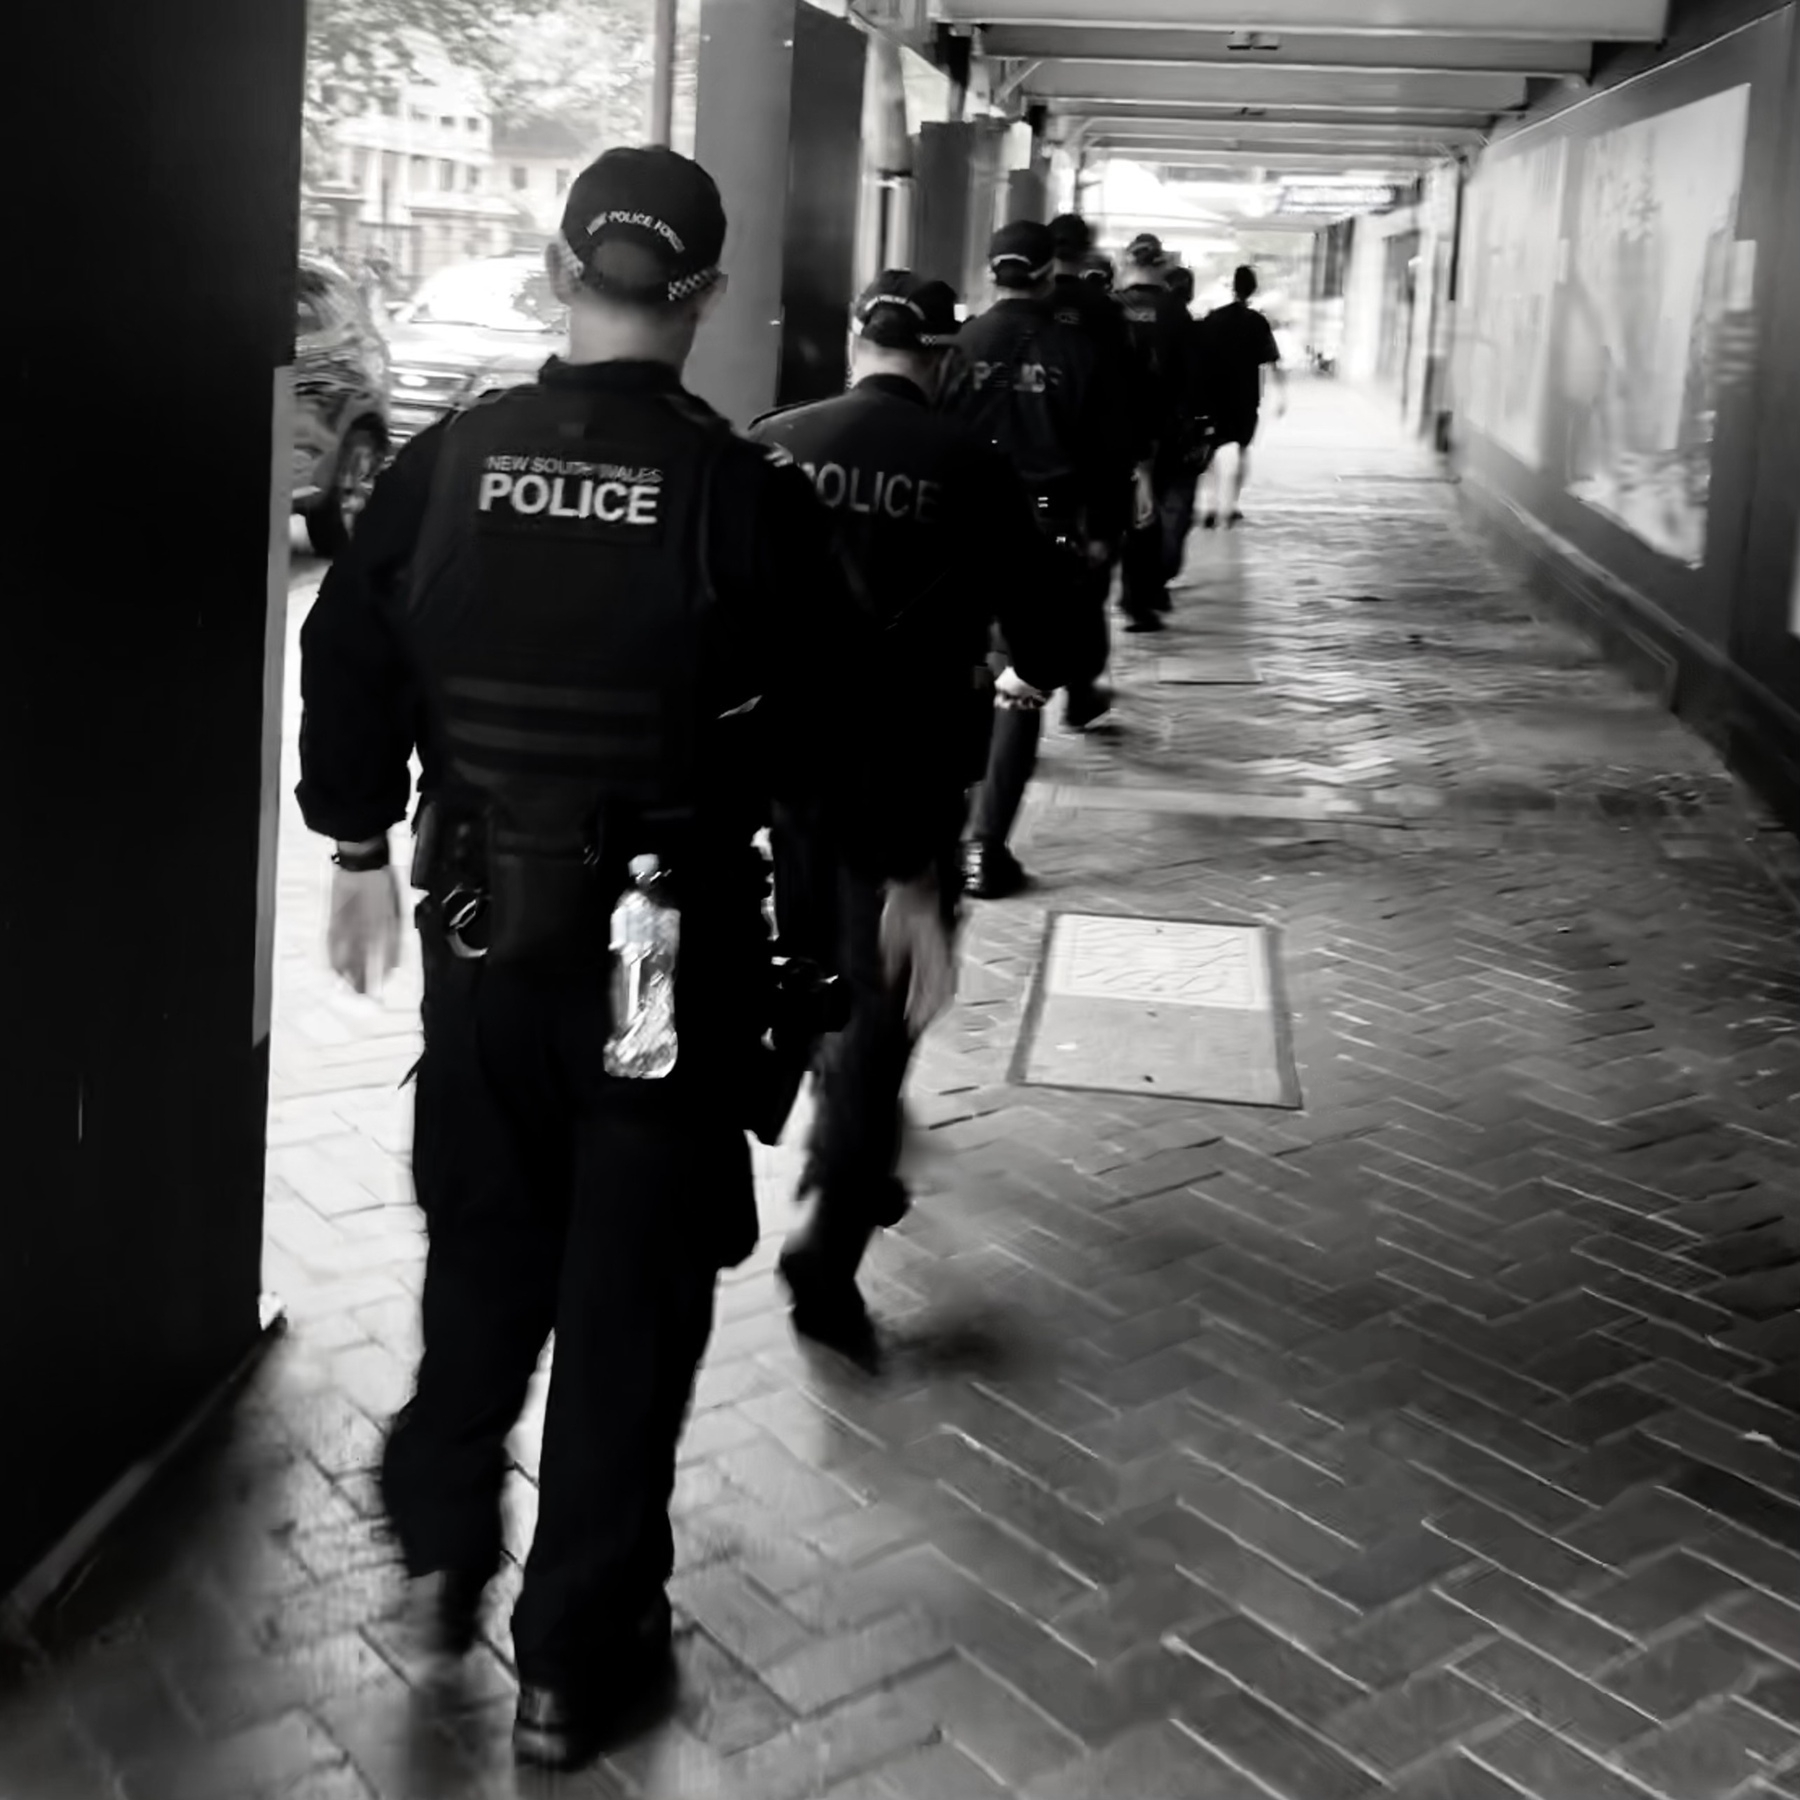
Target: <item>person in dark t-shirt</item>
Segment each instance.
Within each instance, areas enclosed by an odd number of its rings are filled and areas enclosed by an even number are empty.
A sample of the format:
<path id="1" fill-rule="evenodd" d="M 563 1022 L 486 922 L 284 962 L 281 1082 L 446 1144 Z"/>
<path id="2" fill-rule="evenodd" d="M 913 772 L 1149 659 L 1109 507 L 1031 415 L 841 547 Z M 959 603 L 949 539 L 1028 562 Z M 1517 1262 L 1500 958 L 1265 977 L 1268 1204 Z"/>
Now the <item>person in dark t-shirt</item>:
<path id="1" fill-rule="evenodd" d="M 1258 429 L 1266 370 L 1272 370 L 1280 389 L 1280 412 L 1286 411 L 1286 376 L 1272 329 L 1264 315 L 1249 306 L 1259 284 L 1254 269 L 1240 265 L 1233 276 L 1234 301 L 1209 313 L 1200 328 L 1197 361 L 1216 453 L 1205 478 L 1205 528 L 1217 528 L 1222 509 L 1230 527 L 1242 522 L 1241 495 L 1249 471 L 1249 449 Z"/>

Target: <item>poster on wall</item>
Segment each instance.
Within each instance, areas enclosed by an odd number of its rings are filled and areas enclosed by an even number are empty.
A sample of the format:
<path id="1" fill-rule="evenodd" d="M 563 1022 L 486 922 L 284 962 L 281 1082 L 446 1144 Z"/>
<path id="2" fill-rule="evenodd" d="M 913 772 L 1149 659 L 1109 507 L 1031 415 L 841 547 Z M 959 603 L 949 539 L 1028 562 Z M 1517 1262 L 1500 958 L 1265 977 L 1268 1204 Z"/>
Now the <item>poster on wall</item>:
<path id="1" fill-rule="evenodd" d="M 1525 152 L 1495 159 L 1483 170 L 1475 191 L 1467 289 L 1475 295 L 1471 316 L 1466 413 L 1471 424 L 1533 470 L 1541 468 L 1546 399 L 1550 369 L 1551 319 L 1558 274 L 1558 253 L 1568 145 L 1559 137 Z"/>
<path id="2" fill-rule="evenodd" d="M 1705 559 L 1711 465 L 1721 357 L 1727 346 L 1734 300 L 1734 249 L 1751 90 L 1746 84 L 1600 135 L 1583 147 L 1579 162 L 1575 232 L 1568 274 L 1563 382 L 1569 425 L 1568 490 L 1667 557 L 1697 568 Z"/>

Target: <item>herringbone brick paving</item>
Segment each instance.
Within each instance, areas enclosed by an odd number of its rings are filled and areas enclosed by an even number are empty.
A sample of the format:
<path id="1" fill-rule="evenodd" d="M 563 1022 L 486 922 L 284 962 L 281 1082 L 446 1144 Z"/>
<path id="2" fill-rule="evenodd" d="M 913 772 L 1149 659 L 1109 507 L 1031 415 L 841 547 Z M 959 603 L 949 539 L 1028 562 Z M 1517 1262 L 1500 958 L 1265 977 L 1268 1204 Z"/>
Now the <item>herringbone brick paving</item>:
<path id="1" fill-rule="evenodd" d="M 421 1246 L 403 1164 L 416 990 L 403 978 L 379 1005 L 336 993 L 319 970 L 321 858 L 287 820 L 267 1272 L 295 1321 L 239 1408 L 16 1653 L 0 1725 L 0 1796 L 455 1800 L 538 1792 L 683 1800 L 1112 1800 L 1775 1799 L 1800 1795 L 1800 988 L 1789 845 L 1741 797 L 1707 750 L 1529 611 L 1456 524 L 1453 496 L 1356 396 L 1317 387 L 1270 446 L 1244 533 L 1196 540 L 1177 633 L 1119 652 L 1128 730 L 1114 741 L 1054 739 L 1020 841 L 1040 887 L 972 918 L 961 1006 L 929 1039 L 913 1089 L 913 1216 L 878 1247 L 868 1285 L 895 1336 L 894 1368 L 872 1383 L 794 1347 L 769 1276 L 792 1160 L 763 1159 L 769 1238 L 724 1288 L 677 1491 L 683 1704 L 674 1724 L 574 1781 L 526 1783 L 509 1766 L 504 1576 L 485 1645 L 453 1690 L 426 1690 L 391 1622 L 398 1586 L 370 1485 L 383 1417 L 405 1396 Z M 1010 1086 L 1005 1078 L 1049 906 L 1277 924 L 1305 1108 L 1269 1112 Z M 1260 687 L 1164 685 L 1158 657 L 1247 646 Z M 522 1550 L 534 1512 L 535 1414 L 519 1431 L 509 1539 Z"/>

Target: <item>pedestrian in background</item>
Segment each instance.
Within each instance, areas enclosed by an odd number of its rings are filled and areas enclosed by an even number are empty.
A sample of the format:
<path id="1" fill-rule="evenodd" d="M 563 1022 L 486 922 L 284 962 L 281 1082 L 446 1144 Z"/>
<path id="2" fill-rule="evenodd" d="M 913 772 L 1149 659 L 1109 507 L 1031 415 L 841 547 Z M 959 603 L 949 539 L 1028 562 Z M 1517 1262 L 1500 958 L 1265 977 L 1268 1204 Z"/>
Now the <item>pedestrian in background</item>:
<path id="1" fill-rule="evenodd" d="M 1213 458 L 1205 480 L 1204 528 L 1232 527 L 1242 522 L 1241 498 L 1250 470 L 1250 449 L 1256 437 L 1267 383 L 1272 374 L 1279 393 L 1279 417 L 1287 411 L 1287 377 L 1274 334 L 1265 316 L 1249 304 L 1259 287 L 1255 270 L 1245 264 L 1233 273 L 1233 301 L 1208 313 L 1198 337 L 1199 386 L 1210 426 Z"/>

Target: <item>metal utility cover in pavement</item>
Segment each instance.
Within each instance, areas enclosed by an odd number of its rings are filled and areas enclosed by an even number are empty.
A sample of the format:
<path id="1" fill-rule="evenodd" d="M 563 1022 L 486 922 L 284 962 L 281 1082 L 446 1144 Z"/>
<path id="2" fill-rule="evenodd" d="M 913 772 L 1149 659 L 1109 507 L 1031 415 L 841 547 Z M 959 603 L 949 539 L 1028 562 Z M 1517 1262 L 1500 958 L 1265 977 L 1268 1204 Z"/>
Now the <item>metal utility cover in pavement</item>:
<path id="1" fill-rule="evenodd" d="M 1257 685 L 1261 679 L 1248 655 L 1234 648 L 1158 657 L 1154 665 L 1156 683 L 1163 685 Z"/>
<path id="2" fill-rule="evenodd" d="M 1086 1089 L 1295 1109 L 1302 1104 L 1280 988 L 1275 932 L 1269 927 L 1238 923 L 1052 913 L 1012 1077 L 1023 1084 Z"/>

